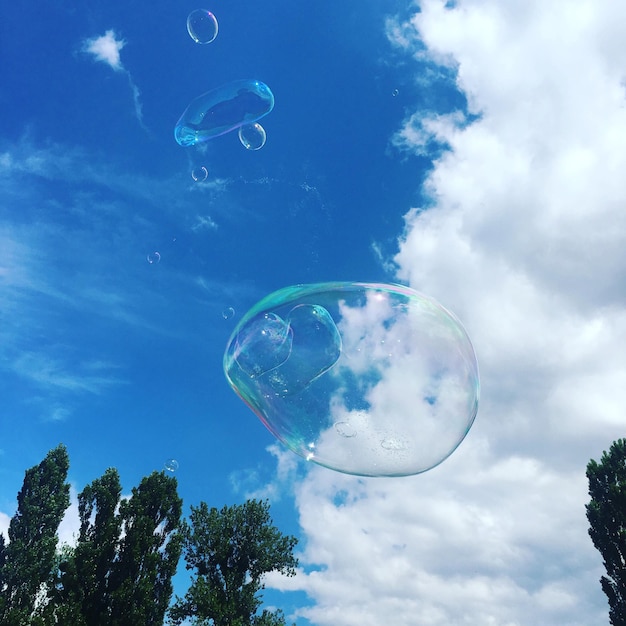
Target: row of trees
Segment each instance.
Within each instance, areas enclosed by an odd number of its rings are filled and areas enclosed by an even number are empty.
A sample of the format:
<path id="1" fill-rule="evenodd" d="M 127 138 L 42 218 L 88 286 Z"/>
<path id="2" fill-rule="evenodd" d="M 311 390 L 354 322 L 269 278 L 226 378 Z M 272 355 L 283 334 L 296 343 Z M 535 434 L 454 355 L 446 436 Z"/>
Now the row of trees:
<path id="1" fill-rule="evenodd" d="M 75 545 L 58 547 L 58 527 L 70 502 L 67 475 L 70 466 L 67 451 L 62 445 L 49 452 L 41 463 L 27 471 L 18 498 L 18 508 L 8 527 L 8 543 L 0 533 L 0 625 L 5 626 L 110 626 L 163 625 L 167 614 L 172 624 L 191 623 L 221 626 L 284 626 L 285 618 L 281 611 L 259 611 L 262 603 L 263 576 L 271 570 L 294 576 L 298 561 L 292 554 L 297 542 L 295 537 L 283 535 L 272 523 L 267 501 L 252 500 L 218 510 L 203 502 L 197 507 L 192 506 L 189 520 L 182 519 L 182 499 L 178 496 L 176 478 L 157 471 L 144 478 L 129 498 L 123 498 L 118 471 L 110 468 L 78 495 L 80 529 Z M 194 577 L 184 598 L 178 598 L 170 607 L 173 591 L 172 581 L 181 553 Z"/>
<path id="2" fill-rule="evenodd" d="M 70 503 L 68 482 L 69 458 L 64 445 L 51 450 L 40 464 L 26 471 L 16 510 L 8 528 L 8 543 L 0 532 L 0 625 L 5 626 L 146 626 L 163 625 L 167 614 L 171 624 L 178 625 L 188 620 L 193 624 L 220 626 L 286 626 L 282 611 L 259 611 L 262 603 L 263 576 L 271 570 L 294 576 L 298 561 L 293 554 L 297 538 L 283 535 L 272 523 L 267 501 L 249 500 L 242 505 L 213 509 L 203 502 L 192 508 L 189 520 L 182 519 L 182 503 L 175 478 L 155 471 L 132 490 L 131 498 L 123 498 L 118 472 L 112 468 L 84 488 L 78 497 L 80 528 L 75 545 L 58 547 L 58 527 Z M 603 557 L 607 576 L 601 576 L 601 586 L 608 598 L 610 623 L 614 626 L 626 626 L 626 440 L 617 440 L 598 462 L 591 460 L 587 467 L 590 501 L 586 508 L 590 538 Z M 193 578 L 187 593 L 170 606 L 173 590 L 171 581 L 182 553 Z"/>

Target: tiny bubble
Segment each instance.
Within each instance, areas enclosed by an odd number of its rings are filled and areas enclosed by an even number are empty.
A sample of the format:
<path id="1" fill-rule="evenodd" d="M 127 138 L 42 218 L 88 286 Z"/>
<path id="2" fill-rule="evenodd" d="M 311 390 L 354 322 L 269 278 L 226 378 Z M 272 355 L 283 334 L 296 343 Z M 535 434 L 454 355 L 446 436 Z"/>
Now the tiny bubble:
<path id="1" fill-rule="evenodd" d="M 208 176 L 208 170 L 205 166 L 201 166 L 192 170 L 191 175 L 195 182 L 202 182 L 206 180 Z"/>
<path id="2" fill-rule="evenodd" d="M 348 422 L 344 421 L 337 421 L 334 425 L 336 431 L 339 435 L 343 437 L 350 438 L 356 436 L 357 432 L 355 428 Z"/>
<path id="3" fill-rule="evenodd" d="M 167 459 L 164 465 L 165 470 L 169 472 L 173 473 L 177 471 L 179 467 L 179 462 L 175 459 Z"/>

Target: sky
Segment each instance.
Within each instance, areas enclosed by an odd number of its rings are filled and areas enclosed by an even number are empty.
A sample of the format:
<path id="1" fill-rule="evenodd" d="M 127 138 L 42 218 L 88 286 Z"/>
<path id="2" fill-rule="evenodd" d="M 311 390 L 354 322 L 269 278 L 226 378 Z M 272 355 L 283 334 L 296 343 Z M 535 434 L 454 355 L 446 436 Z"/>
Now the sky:
<path id="1" fill-rule="evenodd" d="M 6 531 L 25 472 L 61 441 L 69 448 L 72 497 L 111 466 L 118 467 L 125 493 L 172 457 L 185 509 L 202 501 L 217 507 L 267 496 L 276 525 L 299 539 L 296 577 L 267 576 L 266 605 L 280 607 L 297 626 L 373 626 L 393 619 L 395 626 L 580 625 L 608 623 L 608 606 L 599 584 L 603 561 L 587 536 L 585 465 L 625 434 L 626 380 L 626 6 L 606 0 L 514 0 L 289 2 L 93 2 L 81 7 L 63 1 L 42 5 L 29 0 L 6 6 L 0 26 L 0 395 L 0 530 Z M 403 478 L 359 478 L 307 463 L 280 445 L 229 387 L 222 370 L 223 350 L 239 318 L 264 295 L 291 284 L 339 281 L 401 283 L 433 297 L 461 320 L 474 345 L 480 366 L 481 396 L 477 419 L 465 440 L 445 462 L 424 474 Z M 262 80 L 274 91 L 275 109 L 262 121 L 268 141 L 260 151 L 248 151 L 233 132 L 191 149 L 175 143 L 174 125 L 189 102 L 202 93 L 241 77 Z M 186 16 L 197 7 L 212 10 L 219 23 L 219 36 L 207 46 L 195 43 L 186 31 Z M 77 527 L 75 503 L 62 523 L 61 538 L 70 542 Z M 188 581 L 182 561 L 175 590 L 182 595 Z M 191 171 L 204 165 L 207 181 L 194 182 Z M 411 371 L 397 384 L 411 388 Z"/>

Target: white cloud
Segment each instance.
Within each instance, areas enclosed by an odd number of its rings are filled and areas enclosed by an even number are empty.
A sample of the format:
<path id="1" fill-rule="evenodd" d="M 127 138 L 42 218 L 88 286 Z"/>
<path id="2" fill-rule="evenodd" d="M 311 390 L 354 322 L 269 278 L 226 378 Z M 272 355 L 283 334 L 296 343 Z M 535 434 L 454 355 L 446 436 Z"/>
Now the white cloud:
<path id="1" fill-rule="evenodd" d="M 389 21 L 388 32 L 393 42 L 421 60 L 428 58 L 455 70 L 472 117 L 415 112 L 395 137 L 397 147 L 420 153 L 444 145 L 424 186 L 426 205 L 409 211 L 397 256 L 398 278 L 434 297 L 460 317 L 474 342 L 481 368 L 481 404 L 476 422 L 466 441 L 445 463 L 428 473 L 408 479 L 362 480 L 315 468 L 298 487 L 298 505 L 305 539 L 301 574 L 292 580 L 270 579 L 277 588 L 304 589 L 315 604 L 300 612 L 318 626 L 368 626 L 392 620 L 396 626 L 564 624 L 584 626 L 607 621 L 607 604 L 598 581 L 603 563 L 587 535 L 585 465 L 624 434 L 623 408 L 626 404 L 626 290 L 626 105 L 624 87 L 626 67 L 626 7 L 604 0 L 501 2 L 494 0 L 460 0 L 450 9 L 442 0 L 425 0 L 410 21 Z"/>
<path id="2" fill-rule="evenodd" d="M 126 44 L 125 40 L 121 39 L 117 39 L 115 32 L 112 30 L 107 30 L 104 35 L 97 37 L 85 40 L 83 44 L 83 50 L 88 53 L 93 55 L 97 61 L 103 62 L 107 64 L 113 69 L 117 71 L 124 71 L 120 56 L 120 51 Z"/>
<path id="3" fill-rule="evenodd" d="M 218 226 L 212 218 L 208 216 L 197 215 L 195 222 L 191 227 L 191 231 L 196 232 L 206 230 L 216 230 Z"/>
<path id="4" fill-rule="evenodd" d="M 59 546 L 66 545 L 75 546 L 77 541 L 80 529 L 80 522 L 78 506 L 78 494 L 75 486 L 72 484 L 70 487 L 70 505 L 66 510 L 58 530 Z"/>
<path id="5" fill-rule="evenodd" d="M 127 76 L 133 99 L 133 103 L 135 114 L 142 127 L 146 130 L 143 124 L 143 107 L 141 101 L 141 92 L 134 82 L 130 72 L 123 65 L 121 59 L 120 52 L 126 44 L 125 39 L 118 39 L 114 30 L 107 30 L 104 35 L 97 37 L 87 39 L 83 41 L 82 50 L 87 53 L 93 55 L 96 61 L 105 63 L 111 67 L 114 71 L 123 72 Z"/>
<path id="6" fill-rule="evenodd" d="M 271 481 L 267 482 L 258 470 L 250 469 L 233 472 L 230 476 L 231 485 L 235 493 L 242 493 L 246 499 L 269 499 L 273 503 L 279 502 L 285 492 L 291 492 L 298 468 L 298 457 L 278 444 L 273 444 L 266 448 L 267 452 L 273 456 L 276 462 L 276 470 Z"/>
<path id="7" fill-rule="evenodd" d="M 8 531 L 10 523 L 11 517 L 5 513 L 0 511 L 0 534 L 4 535 L 5 543 L 8 539 Z"/>
<path id="8" fill-rule="evenodd" d="M 57 531 L 58 537 L 58 547 L 64 544 L 75 545 L 78 535 L 80 527 L 80 523 L 78 511 L 78 495 L 75 487 L 72 483 L 70 486 L 70 503 L 64 514 Z M 0 534 L 4 535 L 6 542 L 8 539 L 8 530 L 12 515 L 0 511 Z"/>

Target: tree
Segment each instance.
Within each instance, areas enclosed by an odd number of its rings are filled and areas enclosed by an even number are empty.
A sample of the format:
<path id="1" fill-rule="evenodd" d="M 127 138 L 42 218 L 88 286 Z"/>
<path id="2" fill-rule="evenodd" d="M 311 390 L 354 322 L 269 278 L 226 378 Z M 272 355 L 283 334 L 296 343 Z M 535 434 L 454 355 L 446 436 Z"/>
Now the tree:
<path id="1" fill-rule="evenodd" d="M 259 616 L 257 612 L 262 602 L 263 577 L 267 572 L 277 571 L 289 576 L 294 576 L 298 561 L 292 554 L 297 542 L 296 537 L 283 535 L 273 524 L 269 512 L 268 501 L 249 500 L 242 505 L 226 506 L 219 511 L 202 502 L 199 507 L 191 507 L 190 522 L 183 522 L 185 568 L 195 571 L 195 577 L 184 598 L 178 598 L 169 613 L 172 623 L 179 624 L 187 618 L 192 618 L 196 624 L 208 624 L 211 619 L 214 626 L 284 626 L 285 620 L 282 612 L 264 610 Z"/>
<path id="2" fill-rule="evenodd" d="M 124 626 L 128 624 L 161 625 L 173 592 L 171 579 L 175 572 L 182 548 L 179 530 L 183 502 L 177 494 L 177 480 L 157 471 L 143 479 L 138 488 L 133 488 L 131 498 L 122 500 L 119 476 L 115 469 L 108 469 L 103 476 L 87 486 L 79 496 L 80 534 L 75 548 L 67 553 L 62 569 L 56 615 L 56 623 L 74 626 Z"/>
<path id="3" fill-rule="evenodd" d="M 109 624 L 111 599 L 110 573 L 116 558 L 122 527 L 122 522 L 118 512 L 121 495 L 121 486 L 117 470 L 109 467 L 101 477 L 85 487 L 78 497 L 80 527 L 79 536 L 75 547 L 66 551 L 60 565 L 61 573 L 57 620 L 63 624 L 98 626 Z"/>
<path id="4" fill-rule="evenodd" d="M 604 451 L 600 463 L 592 459 L 587 466 L 586 474 L 589 484 L 590 503 L 586 506 L 587 517 L 590 524 L 589 534 L 595 546 L 602 555 L 607 575 L 600 578 L 602 588 L 608 599 L 610 623 L 614 626 L 626 626 L 626 440 L 620 439 L 613 443 L 608 453 Z"/>
<path id="5" fill-rule="evenodd" d="M 9 543 L 5 545 L 3 538 L 0 544 L 0 624 L 7 626 L 27 624 L 33 622 L 33 615 L 47 605 L 49 591 L 53 583 L 57 562 L 56 554 L 58 539 L 58 527 L 69 504 L 69 486 L 66 482 L 69 465 L 69 458 L 65 447 L 60 445 L 48 453 L 42 462 L 26 471 L 22 488 L 18 494 L 18 508 L 10 523 L 8 531 Z"/>
<path id="6" fill-rule="evenodd" d="M 138 488 L 133 488 L 131 498 L 120 503 L 120 513 L 124 535 L 120 542 L 119 551 L 111 573 L 111 583 L 114 589 L 111 598 L 111 620 L 107 623 L 112 626 L 125 626 L 129 624 L 147 626 L 162 625 L 173 591 L 171 578 L 175 574 L 182 547 L 182 538 L 179 532 L 182 510 L 182 499 L 177 495 L 177 480 L 160 472 L 154 472 L 149 476 L 143 479 Z"/>

